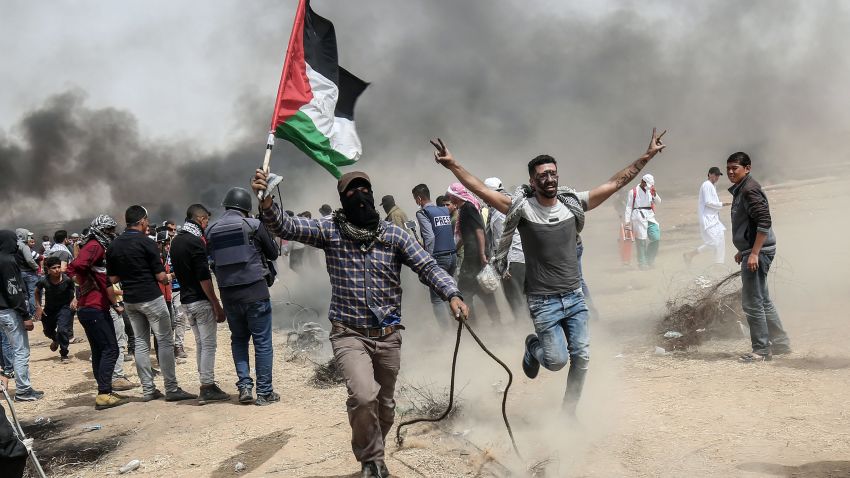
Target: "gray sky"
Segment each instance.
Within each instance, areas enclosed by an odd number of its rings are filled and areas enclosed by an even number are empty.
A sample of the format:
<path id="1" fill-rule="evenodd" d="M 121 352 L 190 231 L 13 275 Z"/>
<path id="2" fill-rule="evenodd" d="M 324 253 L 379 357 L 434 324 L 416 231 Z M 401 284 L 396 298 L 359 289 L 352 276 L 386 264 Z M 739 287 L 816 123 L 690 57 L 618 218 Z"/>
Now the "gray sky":
<path id="1" fill-rule="evenodd" d="M 357 120 L 365 154 L 358 168 L 372 173 L 377 194 L 394 193 L 405 210 L 413 209 L 408 192 L 418 182 L 428 182 L 435 194 L 452 182 L 449 174 L 433 165 L 427 137 L 441 135 L 460 159 L 481 176 L 501 175 L 507 185 L 525 181 L 525 162 L 546 152 L 561 160 L 562 181 L 583 189 L 598 184 L 642 152 L 652 126 L 668 127 L 669 150 L 650 165 L 662 190 L 697 186 L 708 168 L 738 149 L 752 153 L 760 175 L 780 177 L 790 165 L 804 161 L 845 162 L 850 118 L 846 88 L 850 81 L 846 34 L 850 29 L 850 7 L 831 1 L 595 2 L 449 0 L 371 1 L 313 0 L 313 8 L 336 24 L 342 65 L 372 84 L 358 103 Z M 117 214 L 133 201 L 159 207 L 172 216 L 199 199 L 214 205 L 231 185 L 244 185 L 260 157 L 296 2 L 255 2 L 5 2 L 0 25 L 3 83 L 0 94 L 0 167 L 12 172 L 0 179 L 3 202 L 13 204 L 0 214 L 0 221 L 71 219 L 107 210 Z M 287 207 L 314 210 L 323 202 L 334 204 L 333 178 L 279 140 L 272 167 L 286 175 Z"/>

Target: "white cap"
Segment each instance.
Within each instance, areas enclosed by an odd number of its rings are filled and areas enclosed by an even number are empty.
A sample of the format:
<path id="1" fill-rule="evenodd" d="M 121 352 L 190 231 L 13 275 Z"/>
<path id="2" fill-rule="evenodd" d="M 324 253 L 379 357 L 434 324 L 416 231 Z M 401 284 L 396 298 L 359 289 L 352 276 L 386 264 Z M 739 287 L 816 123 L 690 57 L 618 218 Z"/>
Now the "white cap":
<path id="1" fill-rule="evenodd" d="M 650 174 L 645 174 L 642 178 L 642 180 L 648 184 L 650 186 L 654 186 L 655 182 L 654 177 Z"/>
<path id="2" fill-rule="evenodd" d="M 502 182 L 499 178 L 495 177 L 491 177 L 484 180 L 484 184 L 490 189 L 496 191 L 500 191 L 503 189 Z"/>

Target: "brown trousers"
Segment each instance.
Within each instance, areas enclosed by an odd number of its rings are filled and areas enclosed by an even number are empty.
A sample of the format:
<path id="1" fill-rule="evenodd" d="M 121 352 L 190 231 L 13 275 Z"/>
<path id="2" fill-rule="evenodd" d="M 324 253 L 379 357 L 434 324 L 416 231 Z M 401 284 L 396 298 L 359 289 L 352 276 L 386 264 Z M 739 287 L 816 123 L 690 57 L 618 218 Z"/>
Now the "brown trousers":
<path id="1" fill-rule="evenodd" d="M 330 335 L 330 339 L 336 361 L 346 382 L 348 391 L 347 408 L 352 434 L 352 449 L 357 460 L 361 462 L 372 461 L 383 461 L 385 440 L 394 421 L 395 409 L 394 391 L 400 364 L 401 333 L 397 331 L 384 337 L 375 339 L 368 338 L 343 325 L 335 322 Z"/>

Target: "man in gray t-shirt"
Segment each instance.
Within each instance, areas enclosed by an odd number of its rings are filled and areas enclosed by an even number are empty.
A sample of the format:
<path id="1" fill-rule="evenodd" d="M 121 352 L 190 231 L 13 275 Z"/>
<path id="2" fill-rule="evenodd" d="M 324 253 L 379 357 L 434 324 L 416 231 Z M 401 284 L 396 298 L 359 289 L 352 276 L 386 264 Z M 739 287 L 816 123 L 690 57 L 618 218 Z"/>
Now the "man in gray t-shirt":
<path id="1" fill-rule="evenodd" d="M 525 255 L 526 272 L 525 287 L 529 310 L 536 333 L 528 335 L 522 365 L 528 378 L 535 378 L 541 366 L 555 372 L 570 363 L 563 409 L 570 416 L 574 416 L 588 367 L 589 357 L 588 311 L 581 288 L 581 276 L 577 254 L 577 236 L 584 224 L 584 212 L 595 208 L 634 179 L 648 162 L 665 147 L 654 128 L 651 141 L 643 155 L 601 185 L 589 191 L 576 192 L 559 189 L 557 162 L 551 156 L 541 155 L 528 162 L 529 189 L 521 189 L 512 197 L 492 190 L 458 163 L 440 140 L 432 141 L 436 149 L 435 160 L 451 171 L 462 184 L 492 207 L 506 215 L 503 237 L 519 231 Z M 497 250 L 491 261 L 498 270 L 509 251 Z M 510 241 L 504 241 L 500 247 L 510 247 Z"/>

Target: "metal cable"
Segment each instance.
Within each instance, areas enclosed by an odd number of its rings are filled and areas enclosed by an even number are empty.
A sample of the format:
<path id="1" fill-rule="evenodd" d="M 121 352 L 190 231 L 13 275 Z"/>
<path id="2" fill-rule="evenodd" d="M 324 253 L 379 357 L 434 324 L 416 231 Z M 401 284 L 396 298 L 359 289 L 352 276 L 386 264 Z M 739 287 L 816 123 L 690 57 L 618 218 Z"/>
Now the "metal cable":
<path id="1" fill-rule="evenodd" d="M 428 418 L 424 417 L 406 421 L 399 424 L 396 431 L 396 442 L 400 448 L 403 444 L 403 439 L 401 435 L 402 428 L 414 424 L 424 422 L 438 422 L 444 420 L 449 414 L 453 408 L 457 360 L 462 332 L 464 326 L 484 352 L 500 365 L 508 373 L 508 381 L 503 394 L 501 409 L 502 417 L 511 441 L 513 449 L 519 459 L 524 460 L 517 446 L 507 415 L 506 410 L 507 396 L 513 380 L 512 373 L 507 365 L 492 353 L 483 343 L 470 326 L 465 318 L 462 319 L 458 321 L 458 325 L 455 344 L 452 361 L 450 385 L 449 398 L 449 402 L 446 409 L 439 417 L 433 418 Z"/>

